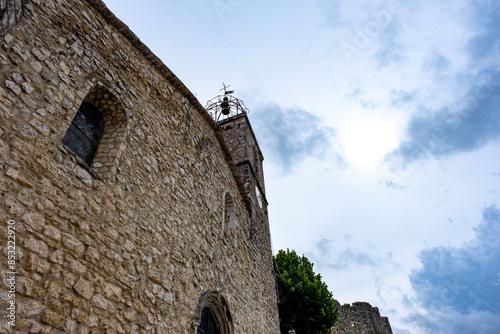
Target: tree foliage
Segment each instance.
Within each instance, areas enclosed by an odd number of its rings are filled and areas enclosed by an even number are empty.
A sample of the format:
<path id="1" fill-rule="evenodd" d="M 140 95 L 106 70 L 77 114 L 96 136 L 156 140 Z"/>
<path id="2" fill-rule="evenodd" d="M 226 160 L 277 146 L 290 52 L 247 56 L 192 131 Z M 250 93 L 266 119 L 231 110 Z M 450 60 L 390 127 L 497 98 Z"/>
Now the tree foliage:
<path id="1" fill-rule="evenodd" d="M 320 274 L 315 274 L 313 270 L 313 265 L 305 256 L 299 257 L 294 250 L 290 251 L 281 250 L 273 257 L 274 261 L 274 269 L 278 287 L 279 295 L 279 301 L 278 305 L 281 324 L 291 324 L 298 334 L 321 334 L 328 333 L 329 329 L 334 325 L 338 318 L 338 312 L 335 301 L 326 284 L 323 282 Z"/>

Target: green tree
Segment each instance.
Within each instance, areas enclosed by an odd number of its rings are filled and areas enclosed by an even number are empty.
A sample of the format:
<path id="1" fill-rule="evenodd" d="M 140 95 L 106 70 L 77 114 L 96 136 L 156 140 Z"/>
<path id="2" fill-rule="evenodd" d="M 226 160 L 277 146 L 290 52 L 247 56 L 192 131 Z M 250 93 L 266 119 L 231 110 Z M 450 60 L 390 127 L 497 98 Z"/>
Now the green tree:
<path id="1" fill-rule="evenodd" d="M 339 314 L 333 297 L 326 284 L 322 282 L 320 274 L 315 274 L 313 270 L 313 265 L 305 256 L 299 257 L 294 250 L 290 251 L 287 248 L 287 251 L 281 250 L 273 257 L 274 261 L 274 269 L 278 287 L 279 295 L 279 301 L 278 306 L 281 324 L 291 324 L 298 334 L 322 334 L 327 333 L 337 320 Z"/>

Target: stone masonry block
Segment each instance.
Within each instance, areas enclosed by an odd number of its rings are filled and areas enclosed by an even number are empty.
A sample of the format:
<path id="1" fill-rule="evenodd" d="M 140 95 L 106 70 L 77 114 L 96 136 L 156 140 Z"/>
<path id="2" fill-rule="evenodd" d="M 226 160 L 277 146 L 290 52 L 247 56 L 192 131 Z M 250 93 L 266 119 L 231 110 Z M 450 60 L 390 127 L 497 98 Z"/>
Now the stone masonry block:
<path id="1" fill-rule="evenodd" d="M 57 229 L 56 228 L 49 225 L 48 224 L 45 228 L 43 234 L 54 240 L 59 241 L 61 240 L 62 232 Z"/>
<path id="2" fill-rule="evenodd" d="M 84 244 L 70 234 L 64 233 L 62 237 L 62 242 L 64 246 L 68 249 L 73 251 L 79 256 L 83 255 L 85 250 L 85 248 Z"/>
<path id="3" fill-rule="evenodd" d="M 40 214 L 33 212 L 28 212 L 22 217 L 22 221 L 23 221 L 32 229 L 38 232 L 41 232 L 45 225 L 45 220 Z"/>
<path id="4" fill-rule="evenodd" d="M 82 278 L 80 278 L 75 284 L 73 287 L 75 291 L 79 294 L 84 298 L 88 300 L 92 297 L 93 290 L 92 286 L 90 282 Z"/>
<path id="5" fill-rule="evenodd" d="M 97 307 L 102 309 L 106 310 L 108 306 L 108 302 L 105 297 L 99 294 L 95 294 L 92 298 L 92 304 Z"/>
<path id="6" fill-rule="evenodd" d="M 55 312 L 50 311 L 46 310 L 42 316 L 41 319 L 42 322 L 51 326 L 55 328 L 59 328 L 62 322 L 63 318 L 61 315 Z"/>
<path id="7" fill-rule="evenodd" d="M 43 257 L 47 257 L 48 255 L 48 248 L 46 244 L 43 241 L 37 240 L 30 236 L 30 237 L 24 240 L 24 247 L 38 254 Z"/>

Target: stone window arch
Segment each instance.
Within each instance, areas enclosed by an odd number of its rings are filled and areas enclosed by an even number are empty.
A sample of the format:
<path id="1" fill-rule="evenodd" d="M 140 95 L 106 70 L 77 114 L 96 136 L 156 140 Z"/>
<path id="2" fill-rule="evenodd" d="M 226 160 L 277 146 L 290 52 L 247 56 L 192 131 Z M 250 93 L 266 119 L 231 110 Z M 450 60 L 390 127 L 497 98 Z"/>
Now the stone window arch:
<path id="1" fill-rule="evenodd" d="M 234 334 L 234 328 L 230 311 L 226 301 L 222 294 L 216 291 L 211 291 L 209 292 L 205 292 L 200 298 L 195 313 L 195 321 L 197 325 L 196 332 L 198 334 Z"/>
<path id="2" fill-rule="evenodd" d="M 102 178 L 107 179 L 116 173 L 117 168 L 119 164 L 119 159 L 125 148 L 126 138 L 128 129 L 127 124 L 127 116 L 123 105 L 117 97 L 107 88 L 99 82 L 90 89 L 80 105 L 67 131 L 61 142 L 87 165 L 90 169 L 98 174 Z M 85 158 L 75 151 L 75 144 L 70 143 L 75 140 L 74 133 L 80 129 L 74 129 L 78 126 L 89 129 L 91 125 L 88 121 L 84 125 L 82 122 L 87 117 L 81 118 L 85 112 L 90 113 L 85 110 L 92 110 L 91 114 L 97 119 L 100 118 L 100 123 L 103 130 L 100 139 L 92 148 L 93 152 Z M 92 129 L 97 127 L 92 123 Z"/>
<path id="3" fill-rule="evenodd" d="M 235 205 L 234 201 L 230 193 L 227 190 L 224 194 L 223 203 L 224 207 L 223 216 L 222 229 L 224 232 L 229 234 L 235 244 L 236 244 L 236 232 L 238 225 L 236 218 Z"/>

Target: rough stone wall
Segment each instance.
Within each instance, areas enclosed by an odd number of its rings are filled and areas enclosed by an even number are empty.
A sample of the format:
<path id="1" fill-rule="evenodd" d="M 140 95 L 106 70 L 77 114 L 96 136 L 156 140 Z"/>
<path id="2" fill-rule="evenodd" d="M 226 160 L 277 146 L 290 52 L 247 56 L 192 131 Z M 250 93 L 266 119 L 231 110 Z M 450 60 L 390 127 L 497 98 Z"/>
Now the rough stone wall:
<path id="1" fill-rule="evenodd" d="M 252 225 L 251 236 L 256 246 L 256 252 L 261 252 L 263 257 L 273 256 L 270 241 L 270 234 L 268 220 L 267 202 L 266 198 L 262 164 L 263 158 L 249 121 L 247 115 L 243 113 L 220 122 L 221 131 L 225 142 L 228 146 L 237 169 L 241 181 L 251 204 L 252 214 L 254 222 Z M 257 198 L 257 194 L 256 187 L 259 191 L 260 199 Z"/>
<path id="2" fill-rule="evenodd" d="M 340 312 L 339 318 L 335 326 L 332 330 L 332 334 L 345 334 L 349 333 L 356 334 L 392 334 L 392 330 L 387 317 L 381 317 L 377 307 L 372 307 L 369 303 L 363 302 L 356 302 L 351 305 L 347 304 L 337 306 Z"/>
<path id="3" fill-rule="evenodd" d="M 265 191 L 263 171 L 262 165 L 263 157 L 248 119 L 247 115 L 244 113 L 232 117 L 221 122 L 220 123 L 224 140 L 230 149 L 231 155 L 239 171 L 240 178 L 245 186 L 245 190 L 249 195 L 253 194 L 256 186 L 260 189 L 261 196 L 265 201 Z"/>
<path id="4" fill-rule="evenodd" d="M 11 27 L 15 25 L 16 23 L 20 22 L 24 14 L 24 4 L 25 0 L 0 0 L 0 40 L 2 40 Z"/>
<path id="5" fill-rule="evenodd" d="M 259 270 L 273 271 L 272 263 L 265 260 L 272 257 L 272 250 L 269 227 L 267 205 L 263 176 L 262 162 L 263 158 L 248 118 L 246 114 L 240 114 L 219 123 L 224 141 L 228 146 L 233 160 L 237 168 L 238 174 L 243 185 L 248 198 L 251 204 L 252 220 L 250 227 L 249 241 L 253 256 L 253 262 L 255 266 L 255 273 L 258 275 Z M 277 298 L 274 277 L 268 278 L 274 282 L 270 281 L 262 286 L 257 298 Z M 259 187 L 261 199 L 260 204 L 257 198 L 256 187 Z"/>
<path id="6" fill-rule="evenodd" d="M 393 334 L 392 329 L 390 325 L 389 320 L 387 317 L 381 317 L 383 328 L 383 329 L 382 333 L 387 334 Z"/>
<path id="7" fill-rule="evenodd" d="M 230 333 L 279 333 L 279 324 L 270 250 L 262 251 L 254 237 L 256 229 L 263 229 L 258 235 L 268 236 L 268 226 L 249 204 L 221 136 L 194 97 L 184 86 L 100 1 L 33 0 L 25 4 L 25 18 L 4 36 L 0 54 L 0 247 L 5 251 L 7 244 L 7 220 L 14 220 L 16 225 L 16 327 L 12 328 L 5 322 L 8 286 L 5 253 L 1 262 L 2 280 L 0 287 L 0 332 L 27 333 L 195 333 L 204 302 L 215 304 L 221 300 Z M 105 134 L 89 167 L 60 142 L 83 100 L 95 104 L 105 119 Z M 236 244 L 222 231 L 223 197 L 227 192 L 233 199 L 238 227 Z"/>

